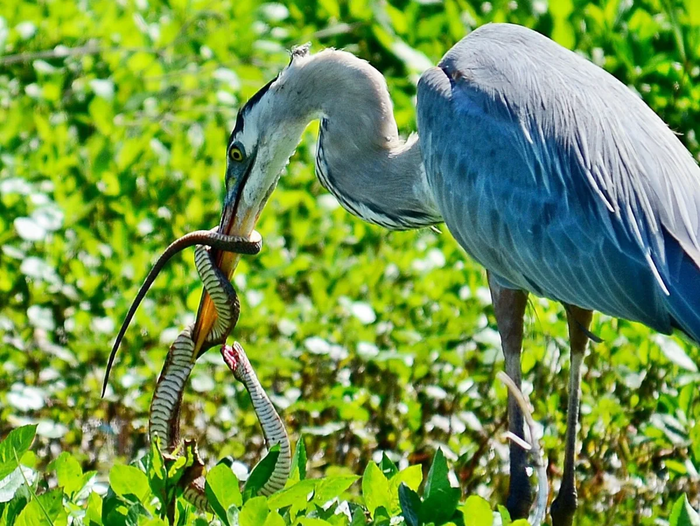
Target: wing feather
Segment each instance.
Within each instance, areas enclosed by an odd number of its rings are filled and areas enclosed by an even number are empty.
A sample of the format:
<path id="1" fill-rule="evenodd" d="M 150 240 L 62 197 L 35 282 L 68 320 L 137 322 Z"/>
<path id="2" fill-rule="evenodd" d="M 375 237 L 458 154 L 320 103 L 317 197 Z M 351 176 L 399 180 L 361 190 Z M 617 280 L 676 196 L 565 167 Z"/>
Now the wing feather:
<path id="1" fill-rule="evenodd" d="M 493 24 L 478 29 L 450 50 L 438 67 L 425 72 L 418 87 L 418 123 L 426 173 L 448 227 L 466 250 L 503 282 L 550 298 L 642 322 L 666 333 L 675 322 L 667 297 L 679 289 L 678 274 L 669 269 L 667 252 L 678 245 L 700 275 L 700 169 L 682 143 L 637 95 L 600 68 L 531 30 L 506 24 Z M 700 309 L 700 298 L 690 301 Z M 687 264 L 684 275 L 693 275 Z"/>

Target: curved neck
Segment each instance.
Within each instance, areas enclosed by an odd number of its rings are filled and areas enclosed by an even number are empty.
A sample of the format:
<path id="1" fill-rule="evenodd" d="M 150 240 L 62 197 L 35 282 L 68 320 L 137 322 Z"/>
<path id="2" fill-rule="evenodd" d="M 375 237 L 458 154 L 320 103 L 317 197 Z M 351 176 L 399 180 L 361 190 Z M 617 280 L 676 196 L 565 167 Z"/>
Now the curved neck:
<path id="1" fill-rule="evenodd" d="M 290 65 L 271 86 L 267 116 L 271 120 L 270 129 L 281 130 L 279 134 L 300 136 L 309 121 L 321 118 L 316 164 L 316 172 L 322 183 L 348 211 L 367 221 L 393 229 L 406 229 L 427 226 L 443 221 L 426 180 L 418 138 L 412 135 L 407 142 L 400 138 L 393 114 L 393 108 L 384 77 L 366 62 L 347 52 L 328 50 L 316 54 L 295 56 Z"/>

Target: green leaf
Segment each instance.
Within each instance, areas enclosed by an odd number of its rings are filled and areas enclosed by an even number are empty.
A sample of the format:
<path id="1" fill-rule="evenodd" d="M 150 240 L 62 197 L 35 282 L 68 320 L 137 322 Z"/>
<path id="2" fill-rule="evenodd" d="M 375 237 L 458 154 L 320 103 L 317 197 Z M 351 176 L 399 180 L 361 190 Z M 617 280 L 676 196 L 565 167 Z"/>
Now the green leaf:
<path id="1" fill-rule="evenodd" d="M 438 449 L 428 474 L 424 494 L 422 510 L 425 514 L 420 517 L 425 522 L 433 521 L 436 524 L 440 524 L 450 519 L 453 515 L 458 505 L 460 494 L 460 489 L 451 487 L 448 476 L 449 471 L 446 460 L 442 451 Z M 425 515 L 427 510 L 431 510 L 430 515 Z"/>
<path id="2" fill-rule="evenodd" d="M 244 492 L 244 500 L 257 495 L 260 490 L 269 480 L 275 469 L 280 452 L 280 446 L 277 444 L 269 450 L 267 454 L 253 469 L 245 485 Z"/>
<path id="3" fill-rule="evenodd" d="M 470 495 L 460 509 L 463 515 L 465 524 L 468 524 L 472 526 L 492 526 L 493 522 L 493 513 L 490 505 L 487 501 L 480 497 L 475 495 Z"/>
<path id="4" fill-rule="evenodd" d="M 376 509 L 374 515 L 374 521 L 371 526 L 390 526 L 391 520 L 391 515 L 385 507 L 381 506 Z"/>
<path id="5" fill-rule="evenodd" d="M 306 502 L 309 494 L 313 492 L 316 485 L 317 481 L 312 479 L 306 479 L 308 480 L 303 480 L 283 490 L 268 497 L 268 504 L 271 509 L 277 510 L 301 502 L 299 501 Z"/>
<path id="6" fill-rule="evenodd" d="M 303 438 L 301 434 L 297 442 L 295 452 L 292 460 L 290 476 L 290 481 L 298 481 L 306 478 L 306 471 L 307 457 L 306 450 Z"/>
<path id="7" fill-rule="evenodd" d="M 156 439 L 151 441 L 150 446 L 149 455 L 147 459 L 147 469 L 146 469 L 148 481 L 152 492 L 164 505 L 166 498 L 165 492 L 166 488 L 167 472 L 163 456 L 159 446 L 160 440 L 158 436 Z"/>
<path id="8" fill-rule="evenodd" d="M 499 514 L 501 518 L 502 526 L 512 526 L 512 520 L 510 515 L 509 512 L 505 506 L 500 505 L 499 504 L 497 508 Z"/>
<path id="9" fill-rule="evenodd" d="M 354 475 L 350 475 L 348 476 L 330 476 L 322 480 L 317 484 L 313 502 L 317 504 L 321 505 L 339 496 L 361 477 Z"/>
<path id="10" fill-rule="evenodd" d="M 519 519 L 511 523 L 511 526 L 531 526 L 528 520 L 526 519 Z"/>
<path id="11" fill-rule="evenodd" d="M 367 522 L 364 511 L 359 507 L 352 513 L 352 520 L 349 526 L 366 526 Z"/>
<path id="12" fill-rule="evenodd" d="M 150 493 L 150 489 L 147 477 L 142 471 L 135 467 L 119 464 L 115 464 L 110 471 L 109 476 L 110 485 L 115 494 L 121 496 L 134 495 L 140 502 L 145 503 L 147 498 Z"/>
<path id="13" fill-rule="evenodd" d="M 669 526 L 700 526 L 700 516 L 690 505 L 685 494 L 677 500 L 673 506 L 669 522 Z"/>
<path id="14" fill-rule="evenodd" d="M 55 470 L 58 478 L 58 486 L 63 488 L 67 494 L 72 495 L 80 491 L 84 486 L 82 469 L 78 461 L 68 452 L 63 452 L 61 455 L 49 464 L 48 469 Z"/>
<path id="15" fill-rule="evenodd" d="M 694 26 L 700 26 L 700 4 L 695 0 L 684 0 L 685 6 L 685 10 L 687 14 L 689 19 L 689 23 Z"/>
<path id="16" fill-rule="evenodd" d="M 238 479 L 230 468 L 224 464 L 219 464 L 206 474 L 205 492 L 211 506 L 219 518 L 227 523 L 227 511 L 231 505 L 236 505 L 239 509 L 242 505 L 242 497 L 240 492 Z"/>
<path id="17" fill-rule="evenodd" d="M 424 498 L 426 499 L 430 498 L 433 494 L 440 490 L 446 490 L 451 488 L 448 476 L 448 468 L 445 457 L 440 448 L 438 448 L 434 457 L 433 462 L 429 471 L 424 491 Z"/>
<path id="18" fill-rule="evenodd" d="M 285 522 L 281 515 L 276 511 L 271 511 L 267 516 L 265 522 L 263 526 L 285 526 Z"/>
<path id="19" fill-rule="evenodd" d="M 387 479 L 391 479 L 399 471 L 397 467 L 386 455 L 386 453 L 383 453 L 381 463 L 380 461 L 379 467 L 386 477 Z"/>
<path id="20" fill-rule="evenodd" d="M 4 510 L 0 517 L 0 525 L 11 525 L 15 524 L 16 519 L 28 503 L 32 496 L 25 485 L 23 488 L 15 493 L 15 497 L 9 502 L 4 505 Z"/>
<path id="21" fill-rule="evenodd" d="M 422 467 L 418 464 L 413 466 L 409 466 L 392 477 L 390 481 L 390 492 L 392 496 L 392 512 L 398 512 L 400 508 L 398 489 L 401 484 L 405 484 L 413 491 L 417 492 L 423 479 Z"/>
<path id="22" fill-rule="evenodd" d="M 85 517 L 88 525 L 102 525 L 102 506 L 103 502 L 101 497 L 97 493 L 93 492 L 88 497 L 86 513 Z"/>
<path id="23" fill-rule="evenodd" d="M 178 456 L 169 466 L 167 470 L 167 478 L 171 484 L 176 484 L 180 480 L 187 468 L 187 458 L 184 456 Z"/>
<path id="24" fill-rule="evenodd" d="M 17 459 L 22 457 L 24 453 L 28 450 L 32 443 L 36 433 L 36 425 L 25 425 L 12 430 L 0 444 L 0 481 L 14 471 L 17 467 Z"/>
<path id="25" fill-rule="evenodd" d="M 418 494 L 402 482 L 398 489 L 398 494 L 401 511 L 408 526 L 420 526 L 421 523 L 420 518 L 421 514 L 422 502 Z"/>
<path id="26" fill-rule="evenodd" d="M 12 500 L 19 489 L 24 483 L 24 478 L 20 470 L 22 468 L 18 467 L 11 474 L 0 480 L 0 503 L 8 502 Z"/>
<path id="27" fill-rule="evenodd" d="M 63 490 L 56 490 L 40 495 L 31 501 L 22 511 L 16 519 L 15 526 L 67 526 L 67 515 L 63 508 Z"/>
<path id="28" fill-rule="evenodd" d="M 375 511 L 378 507 L 391 508 L 392 496 L 390 491 L 389 482 L 378 466 L 374 462 L 370 462 L 365 470 L 362 480 L 362 495 L 367 508 L 373 518 Z"/>
<path id="29" fill-rule="evenodd" d="M 240 512 L 239 521 L 240 526 L 263 526 L 269 513 L 269 509 L 267 503 L 267 498 L 262 496 L 252 498 L 246 502 Z"/>
<path id="30" fill-rule="evenodd" d="M 304 517 L 299 519 L 299 523 L 302 526 L 332 526 L 330 523 L 321 519 Z"/>

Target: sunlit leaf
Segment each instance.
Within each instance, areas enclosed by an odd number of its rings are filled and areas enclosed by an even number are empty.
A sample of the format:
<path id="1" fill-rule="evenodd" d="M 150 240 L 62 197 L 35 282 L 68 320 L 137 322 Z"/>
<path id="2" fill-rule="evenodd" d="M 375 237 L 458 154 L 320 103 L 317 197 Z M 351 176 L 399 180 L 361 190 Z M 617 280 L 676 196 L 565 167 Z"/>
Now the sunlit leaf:
<path id="1" fill-rule="evenodd" d="M 370 462 L 366 468 L 362 480 L 362 494 L 365 505 L 372 516 L 378 507 L 382 507 L 386 509 L 390 509 L 392 500 L 392 496 L 390 490 L 389 482 L 378 466 L 374 462 Z"/>
<path id="2" fill-rule="evenodd" d="M 210 504 L 220 519 L 227 520 L 227 511 L 231 505 L 235 505 L 238 509 L 242 506 L 243 500 L 240 492 L 238 480 L 232 471 L 230 467 L 224 464 L 218 464 L 207 473 L 206 478 L 205 491 Z"/>
<path id="3" fill-rule="evenodd" d="M 117 495 L 124 496 L 133 495 L 143 502 L 150 493 L 149 483 L 145 474 L 136 467 L 119 464 L 115 464 L 110 471 L 109 475 L 110 487 Z"/>

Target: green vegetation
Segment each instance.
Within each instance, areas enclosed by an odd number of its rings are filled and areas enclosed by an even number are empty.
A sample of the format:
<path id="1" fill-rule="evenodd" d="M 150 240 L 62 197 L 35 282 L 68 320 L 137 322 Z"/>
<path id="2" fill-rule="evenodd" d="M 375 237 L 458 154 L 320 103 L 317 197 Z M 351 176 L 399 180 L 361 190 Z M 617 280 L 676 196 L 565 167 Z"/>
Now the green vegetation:
<path id="1" fill-rule="evenodd" d="M 181 468 L 153 469 L 160 454 L 146 443 L 147 409 L 167 348 L 198 307 L 201 288 L 190 254 L 171 263 L 156 283 L 129 330 L 105 399 L 99 397 L 103 369 L 115 331 L 151 262 L 168 243 L 185 232 L 215 226 L 221 206 L 226 141 L 239 105 L 287 64 L 289 47 L 311 41 L 314 49 L 340 46 L 365 58 L 386 75 L 402 133 L 416 129 L 412 99 L 418 74 L 473 28 L 489 21 L 509 21 L 532 27 L 595 61 L 639 92 L 696 156 L 700 151 L 695 129 L 700 119 L 700 3 L 696 0 L 537 0 L 481 2 L 477 0 L 285 0 L 274 4 L 250 0 L 5 0 L 0 7 L 0 438 L 0 524 L 163 524 L 168 482 Z M 311 126 L 257 226 L 266 243 L 261 255 L 243 260 L 234 280 L 242 300 L 242 318 L 235 331 L 295 440 L 303 433 L 309 461 L 299 464 L 294 485 L 269 499 L 235 491 L 232 471 L 208 481 L 222 524 L 260 525 L 387 524 L 401 512 L 410 526 L 427 521 L 486 525 L 507 491 L 506 390 L 495 378 L 503 362 L 483 270 L 467 259 L 449 235 L 430 231 L 391 233 L 350 217 L 322 188 L 312 173 L 316 125 Z M 592 347 L 583 379 L 578 525 L 698 525 L 692 507 L 700 507 L 700 350 L 686 341 L 659 336 L 639 325 L 597 316 L 591 329 L 605 341 Z M 229 455 L 239 479 L 263 456 L 262 438 L 247 393 L 232 378 L 215 351 L 198 362 L 184 399 L 182 434 L 196 438 L 209 465 Z M 555 488 L 562 468 L 568 361 L 566 327 L 561 307 L 532 297 L 523 365 Z M 182 523 L 203 525 L 207 522 L 179 499 L 176 510 Z M 459 482 L 462 493 L 449 489 L 448 466 Z"/>

